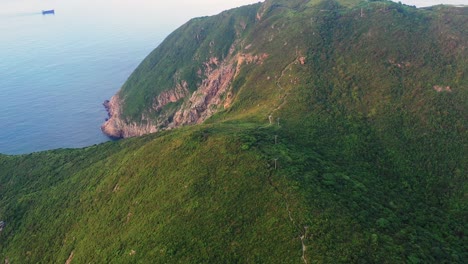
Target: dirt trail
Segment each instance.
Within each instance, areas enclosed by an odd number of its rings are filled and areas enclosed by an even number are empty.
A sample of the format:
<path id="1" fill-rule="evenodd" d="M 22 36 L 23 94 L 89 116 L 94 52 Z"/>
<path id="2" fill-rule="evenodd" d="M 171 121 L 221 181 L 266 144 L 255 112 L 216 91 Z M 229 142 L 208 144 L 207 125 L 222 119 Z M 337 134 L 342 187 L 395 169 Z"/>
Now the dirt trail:
<path id="1" fill-rule="evenodd" d="M 298 237 L 301 241 L 302 247 L 302 260 L 305 264 L 309 264 L 306 257 L 307 245 L 306 247 L 307 231 L 307 226 L 302 226 L 296 222 L 293 216 L 291 208 L 290 210 L 290 205 L 286 197 L 286 194 L 279 189 L 272 181 L 273 172 L 270 172 L 268 179 L 269 183 L 274 189 L 278 194 L 280 194 L 286 206 L 286 211 L 287 209 L 289 219 L 292 224 L 298 232 Z M 286 91 L 286 89 L 281 86 L 281 80 L 285 75 L 287 70 L 290 70 L 291 66 L 299 61 L 299 56 L 292 61 L 292 62 L 285 66 L 280 75 L 276 81 L 276 86 L 282 91 L 284 90 L 285 92 L 279 105 L 269 113 L 270 125 L 271 123 L 271 119 L 274 113 L 281 109 L 287 102 L 288 96 L 290 95 L 290 91 Z M 279 119 L 278 124 L 279 126 Z M 276 164 L 275 167 L 276 170 Z"/>
<path id="2" fill-rule="evenodd" d="M 72 251 L 65 263 L 66 264 L 71 264 L 72 261 L 74 256 L 74 251 Z"/>
<path id="3" fill-rule="evenodd" d="M 287 102 L 287 97 L 289 96 L 290 92 L 285 90 L 285 88 L 281 86 L 281 80 L 285 74 L 287 70 L 289 70 L 292 65 L 298 61 L 298 58 L 295 58 L 292 62 L 285 66 L 285 67 L 281 72 L 281 74 L 277 79 L 275 83 L 277 87 L 281 90 L 282 90 L 286 91 L 282 98 L 281 103 L 268 115 L 271 115 L 282 108 Z"/>
<path id="4" fill-rule="evenodd" d="M 301 241 L 302 247 L 302 259 L 305 264 L 309 264 L 308 263 L 306 256 L 307 247 L 305 241 L 307 237 L 307 226 L 302 226 L 296 222 L 294 218 L 293 219 L 292 211 L 290 208 L 290 206 L 285 193 L 280 190 L 273 182 L 272 179 L 273 174 L 271 171 L 268 177 L 268 179 L 269 184 L 270 184 L 278 194 L 280 194 L 285 204 L 289 219 L 292 224 L 295 228 L 298 233 L 298 237 Z"/>

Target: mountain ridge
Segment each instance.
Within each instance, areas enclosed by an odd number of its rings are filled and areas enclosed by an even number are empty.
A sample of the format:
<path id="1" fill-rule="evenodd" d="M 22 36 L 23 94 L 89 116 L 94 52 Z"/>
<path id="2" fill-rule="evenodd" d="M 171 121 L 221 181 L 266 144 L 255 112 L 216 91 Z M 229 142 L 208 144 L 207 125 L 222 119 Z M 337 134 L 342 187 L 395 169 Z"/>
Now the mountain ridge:
<path id="1" fill-rule="evenodd" d="M 215 33 L 224 37 L 228 36 L 228 42 L 217 47 L 214 40 L 208 40 L 202 35 L 209 30 L 204 27 L 219 27 L 217 23 L 212 22 L 205 26 L 202 21 L 208 18 L 193 19 L 178 30 L 180 31 L 191 30 L 192 43 L 186 45 L 193 45 L 192 52 L 176 59 L 185 63 L 194 61 L 193 65 L 189 65 L 188 73 L 184 73 L 181 66 L 174 68 L 163 80 L 168 80 L 172 87 L 162 88 L 162 92 L 154 97 L 149 110 L 137 110 L 143 113 L 139 122 L 126 121 L 125 114 L 120 112 L 123 98 L 120 94 L 131 89 L 131 84 L 124 85 L 120 93 L 111 99 L 110 119 L 102 126 L 102 130 L 107 134 L 113 137 L 125 137 L 141 135 L 186 124 L 200 123 L 207 119 L 215 112 L 212 108 L 221 104 L 229 106 L 229 99 L 220 100 L 222 96 L 230 97 L 227 89 L 235 74 L 237 67 L 233 64 L 240 63 L 239 54 L 234 54 L 236 46 L 233 34 L 239 35 L 245 28 L 247 24 L 242 18 L 234 18 L 233 13 L 241 13 L 243 8 L 250 14 L 244 19 L 253 20 L 255 8 L 259 4 L 223 12 L 219 15 L 223 31 Z M 152 63 L 157 69 L 162 60 L 169 59 L 167 54 L 159 55 L 159 49 L 165 49 L 165 42 L 152 53 L 157 57 L 150 56 L 141 64 L 140 69 Z M 188 38 L 186 34 L 173 34 L 167 38 L 170 42 L 173 38 Z M 234 19 L 242 20 L 237 28 L 231 28 Z M 179 75 L 188 75 L 193 81 L 189 82 Z M 201 59 L 199 53 L 207 53 L 205 58 Z M 152 120 L 149 116 L 156 116 L 156 120 Z M 138 67 L 135 74 L 141 71 Z M 128 83 L 133 82 L 130 76 Z M 165 64 L 159 67 L 167 68 Z M 177 43 L 183 40 L 176 40 Z M 180 109 L 175 109 L 178 105 Z M 161 89 L 156 86 L 157 90 Z"/>
<path id="2" fill-rule="evenodd" d="M 175 263 L 179 262 L 226 263 L 465 263 L 468 258 L 466 247 L 466 172 L 468 59 L 467 8 L 439 6 L 421 9 L 391 2 L 273 0 L 225 12 L 213 17 L 193 19 L 170 36 L 146 58 L 120 91 L 117 117 L 128 127 L 135 123 L 135 131 L 115 127 L 115 136 L 132 136 L 155 128 L 159 132 L 74 150 L 65 149 L 17 156 L 0 155 L 0 221 L 5 222 L 0 237 L 0 258 L 13 262 L 29 263 L 50 262 Z M 194 110 L 201 121 L 174 129 L 168 125 L 176 119 L 180 109 L 182 120 Z"/>
<path id="3" fill-rule="evenodd" d="M 164 83 L 173 83 L 167 88 L 158 88 L 159 81 L 151 85 L 164 92 L 155 94 L 154 99 L 146 98 L 147 103 L 140 100 L 136 114 L 131 114 L 130 103 L 125 103 L 127 96 L 144 95 L 139 91 L 145 86 L 147 91 L 152 91 L 146 81 L 133 85 L 135 77 L 131 76 L 120 92 L 112 99 L 112 117 L 102 126 L 103 132 L 114 137 L 124 137 L 135 136 L 173 128 L 181 125 L 201 123 L 215 113 L 231 106 L 231 102 L 235 89 L 234 84 L 238 84 L 240 80 L 236 80 L 243 67 L 252 62 L 263 64 L 264 60 L 268 58 L 268 53 L 257 50 L 250 51 L 251 45 L 241 39 L 243 33 L 247 39 L 251 27 L 260 27 L 262 14 L 270 10 L 278 10 L 284 8 L 317 8 L 321 12 L 328 10 L 330 2 L 332 8 L 338 10 L 339 2 L 329 1 L 318 2 L 302 1 L 289 2 L 267 1 L 261 5 L 257 4 L 246 7 L 247 17 L 237 18 L 238 25 L 234 25 L 231 10 L 210 19 L 215 20 L 221 20 L 224 24 L 222 32 L 215 34 L 231 36 L 226 43 L 221 43 L 219 48 L 213 37 L 207 36 L 202 40 L 198 40 L 193 44 L 192 52 L 179 57 L 176 61 L 193 61 L 190 69 L 183 70 L 185 66 L 177 67 L 164 77 L 157 77 L 165 79 Z M 137 69 L 134 74 L 140 79 L 146 79 L 139 75 L 150 61 L 155 62 L 156 71 L 161 72 L 158 67 L 167 68 L 165 63 L 159 66 L 169 56 L 162 52 L 166 43 L 162 43 Z M 190 22 L 172 34 L 168 39 L 186 38 L 188 34 L 181 34 L 184 28 L 189 28 L 194 39 L 203 38 L 204 26 L 194 24 L 211 18 L 201 18 Z M 389 6 L 387 11 L 376 2 L 373 7 L 378 12 L 388 12 L 399 8 L 397 4 L 385 2 Z M 301 52 L 305 53 L 307 44 L 302 43 L 303 47 L 300 52 L 298 47 L 284 47 L 290 50 L 296 49 L 296 53 Z M 402 62 L 395 62 L 395 58 L 389 58 L 390 63 L 401 67 Z M 344 2 L 351 6 L 355 6 L 359 1 Z M 306 56 L 290 55 L 292 57 L 301 57 L 304 61 Z M 355 11 L 363 12 L 363 6 Z M 363 13 L 359 13 L 356 17 L 361 18 Z M 340 10 L 345 10 L 349 7 L 340 7 Z M 136 89 L 130 88 L 138 84 Z M 325 6 L 320 10 L 320 4 Z M 145 92 L 145 97 L 151 92 Z M 218 24 L 212 22 L 208 25 Z M 238 14 L 241 9 L 236 9 Z M 437 83 L 434 87 L 441 85 Z M 310 7 L 312 2 L 314 6 Z M 186 39 L 184 41 L 191 43 Z"/>

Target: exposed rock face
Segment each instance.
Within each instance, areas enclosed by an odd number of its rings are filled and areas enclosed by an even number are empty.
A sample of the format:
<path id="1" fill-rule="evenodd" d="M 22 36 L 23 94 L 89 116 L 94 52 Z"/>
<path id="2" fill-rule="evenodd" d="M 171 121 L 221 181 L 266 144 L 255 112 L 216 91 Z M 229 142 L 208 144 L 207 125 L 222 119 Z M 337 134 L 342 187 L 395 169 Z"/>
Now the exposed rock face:
<path id="1" fill-rule="evenodd" d="M 112 138 L 122 138 L 139 136 L 185 125 L 202 123 L 218 111 L 230 107 L 234 99 L 234 93 L 231 85 L 245 64 L 261 64 L 268 58 L 268 54 L 259 51 L 259 45 L 255 42 L 248 44 L 243 33 L 250 27 L 262 22 L 262 17 L 266 15 L 270 9 L 276 7 L 273 1 L 269 0 L 262 4 L 247 6 L 242 14 L 228 11 L 212 18 L 217 23 L 204 22 L 205 18 L 193 20 L 182 27 L 150 54 L 130 77 L 128 82 L 124 84 L 123 89 L 104 104 L 110 116 L 101 127 L 103 132 Z M 230 36 L 225 38 L 220 39 L 219 36 Z M 131 116 L 127 114 L 133 109 Z M 141 92 L 144 91 L 144 99 Z M 132 109 L 126 107 L 132 105 Z"/>
<path id="2" fill-rule="evenodd" d="M 119 94 L 115 94 L 107 104 L 109 118 L 101 127 L 102 131 L 107 135 L 112 138 L 123 138 L 143 135 L 145 134 L 157 132 L 157 128 L 150 123 L 145 124 L 147 125 L 138 124 L 133 122 L 129 123 L 122 119 L 121 118 L 121 105 L 122 103 Z M 142 116 L 142 120 L 144 120 L 144 116 Z"/>
<path id="3" fill-rule="evenodd" d="M 433 86 L 433 89 L 438 92 L 452 92 L 452 90 L 450 86 L 444 86 L 437 85 Z"/>
<path id="4" fill-rule="evenodd" d="M 141 117 L 141 122 L 131 122 L 122 119 L 122 98 L 117 94 L 108 101 L 104 102 L 104 105 L 109 114 L 109 118 L 101 128 L 104 133 L 113 138 L 123 138 L 139 136 L 185 125 L 201 123 L 210 117 L 220 109 L 226 108 L 230 107 L 233 97 L 231 86 L 232 81 L 237 75 L 241 69 L 242 65 L 251 63 L 262 64 L 264 60 L 269 57 L 265 53 L 257 55 L 247 54 L 238 54 L 234 56 L 234 48 L 232 48 L 228 57 L 222 61 L 215 57 L 212 57 L 202 65 L 202 70 L 198 71 L 199 76 L 205 76 L 201 83 L 195 91 L 190 94 L 187 82 L 183 80 L 179 81 L 176 86 L 172 89 L 162 92 L 154 99 L 151 112 L 157 114 L 157 118 L 152 119 L 143 113 Z M 170 103 L 174 103 L 182 101 L 182 103 L 175 112 L 165 112 L 164 107 Z"/>
<path id="5" fill-rule="evenodd" d="M 170 103 L 173 103 L 179 101 L 179 100 L 184 98 L 189 95 L 188 86 L 187 82 L 185 81 L 181 81 L 183 82 L 177 84 L 175 88 L 167 91 L 162 92 L 160 95 L 155 98 L 153 105 L 153 109 L 157 111 L 161 110 L 163 107 Z"/>
<path id="6" fill-rule="evenodd" d="M 223 105 L 225 99 L 222 95 L 227 95 L 230 85 L 235 73 L 234 65 L 230 62 L 224 62 L 218 67 L 214 69 L 210 66 L 219 64 L 217 58 L 211 58 L 209 62 L 205 64 L 206 68 L 205 73 L 207 77 L 198 88 L 191 96 L 190 98 L 176 113 L 170 127 L 177 127 L 182 125 L 200 123 L 202 122 L 214 114 L 221 105 Z M 230 98 L 232 96 L 226 96 Z"/>
<path id="7" fill-rule="evenodd" d="M 5 222 L 4 221 L 0 221 L 0 232 L 3 231 L 3 230 L 5 226 Z"/>

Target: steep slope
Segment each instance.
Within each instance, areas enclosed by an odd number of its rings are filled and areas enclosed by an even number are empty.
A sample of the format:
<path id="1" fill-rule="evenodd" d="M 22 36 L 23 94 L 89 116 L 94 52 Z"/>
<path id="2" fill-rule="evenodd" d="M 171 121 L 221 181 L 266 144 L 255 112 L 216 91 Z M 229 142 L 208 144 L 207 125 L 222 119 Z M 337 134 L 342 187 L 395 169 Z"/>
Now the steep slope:
<path id="1" fill-rule="evenodd" d="M 16 157 L 1 157 L 1 216 L 7 226 L 0 234 L 1 255 L 11 263 L 64 262 L 68 257 L 73 258 L 73 263 L 106 262 L 117 263 L 142 262 L 162 263 L 185 262 L 253 262 L 257 259 L 271 262 L 278 261 L 294 263 L 292 256 L 300 257 L 300 243 L 295 237 L 294 228 L 290 226 L 283 198 L 268 181 L 269 173 L 267 165 L 256 151 L 243 151 L 239 140 L 226 134 L 243 135 L 236 129 L 206 127 L 200 130 L 185 131 L 130 141 L 110 143 L 81 150 L 61 150 Z M 274 184 L 282 185 L 279 180 Z"/>
<path id="2" fill-rule="evenodd" d="M 170 35 L 164 42 L 147 57 L 129 78 L 119 93 L 112 98 L 107 105 L 109 109 L 109 120 L 101 127 L 105 133 L 113 137 L 126 137 L 137 136 L 183 125 L 200 123 L 207 119 L 219 108 L 228 107 L 232 99 L 230 85 L 237 72 L 236 64 L 244 60 L 244 56 L 237 52 L 242 38 L 255 22 L 256 11 L 260 5 L 256 4 L 224 12 L 214 17 L 193 19 Z M 248 58 L 249 62 L 261 63 L 261 58 Z"/>
<path id="3" fill-rule="evenodd" d="M 85 263 L 93 261 L 119 263 L 137 262 L 270 263 L 466 263 L 468 259 L 466 243 L 466 192 L 468 53 L 468 9 L 443 6 L 421 9 L 390 2 L 273 0 L 225 12 L 217 16 L 192 20 L 175 32 L 143 62 L 109 104 L 112 116 L 103 129 L 114 137 L 129 137 L 159 131 L 155 134 L 112 142 L 79 150 L 60 150 L 21 156 L 0 156 L 0 220 L 6 224 L 0 234 L 0 257 L 14 263 L 60 262 Z M 161 131 L 188 124 L 199 124 L 168 131 Z"/>

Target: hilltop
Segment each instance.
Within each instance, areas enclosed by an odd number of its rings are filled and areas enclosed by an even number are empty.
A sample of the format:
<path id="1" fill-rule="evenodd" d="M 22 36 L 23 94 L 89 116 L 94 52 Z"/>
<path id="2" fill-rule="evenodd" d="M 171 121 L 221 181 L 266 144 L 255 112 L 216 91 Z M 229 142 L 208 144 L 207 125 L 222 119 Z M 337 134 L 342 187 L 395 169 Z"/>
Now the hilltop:
<path id="1" fill-rule="evenodd" d="M 102 129 L 110 136 L 124 139 L 82 149 L 64 149 L 18 156 L 0 155 L 0 257 L 11 263 L 61 262 L 72 263 L 104 262 L 113 263 L 465 263 L 468 258 L 466 244 L 466 172 L 468 60 L 468 7 L 435 6 L 421 9 L 387 1 L 329 0 L 269 0 L 265 2 L 225 11 L 216 16 L 193 19 L 175 31 L 143 61 L 119 91 L 107 104 L 111 116 Z"/>

